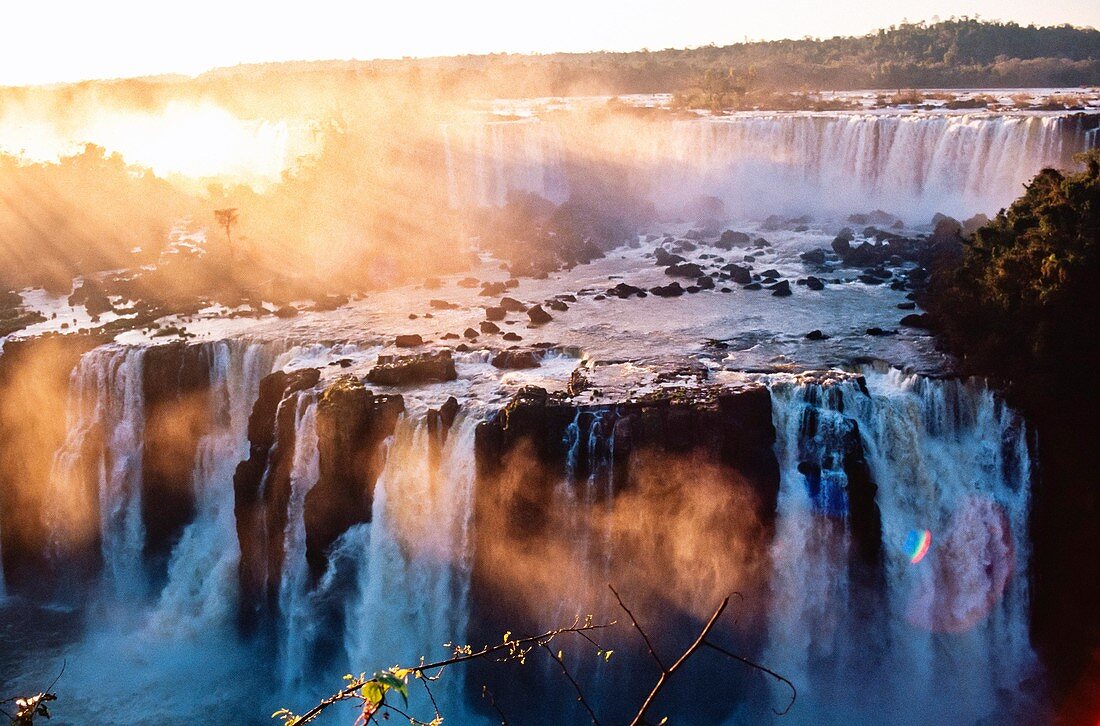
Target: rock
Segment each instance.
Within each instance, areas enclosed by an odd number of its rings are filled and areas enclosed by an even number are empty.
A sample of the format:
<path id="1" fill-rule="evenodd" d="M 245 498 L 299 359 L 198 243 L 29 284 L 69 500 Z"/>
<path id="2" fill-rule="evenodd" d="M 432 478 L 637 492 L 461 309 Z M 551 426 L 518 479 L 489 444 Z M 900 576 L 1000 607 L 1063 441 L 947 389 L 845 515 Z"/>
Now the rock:
<path id="1" fill-rule="evenodd" d="M 561 295 L 557 295 L 557 299 L 570 303 L 575 303 L 577 300 L 576 296 L 571 294 L 565 294 Z"/>
<path id="2" fill-rule="evenodd" d="M 806 339 L 818 341 L 819 340 L 825 340 L 831 338 L 820 330 L 814 329 L 816 330 L 811 331 L 804 336 Z"/>
<path id="3" fill-rule="evenodd" d="M 801 254 L 800 258 L 809 264 L 820 265 L 824 264 L 826 260 L 826 254 L 824 250 L 820 249 L 815 249 Z"/>
<path id="4" fill-rule="evenodd" d="M 747 234 L 726 229 L 714 245 L 720 249 L 729 250 L 736 246 L 747 246 L 750 242 L 750 238 Z"/>
<path id="5" fill-rule="evenodd" d="M 873 275 L 861 274 L 858 279 L 861 282 L 868 285 L 879 285 L 885 281 Z"/>
<path id="6" fill-rule="evenodd" d="M 548 323 L 553 319 L 540 305 L 535 305 L 526 312 L 531 322 L 537 325 Z"/>
<path id="7" fill-rule="evenodd" d="M 377 385 L 397 386 L 433 382 L 451 381 L 457 379 L 457 374 L 450 350 L 442 350 L 428 353 L 422 353 L 409 356 L 379 356 L 377 365 L 368 372 L 367 380 Z"/>
<path id="8" fill-rule="evenodd" d="M 728 273 L 731 280 L 739 284 L 747 284 L 751 282 L 751 271 L 749 268 L 730 263 L 720 268 Z"/>
<path id="9" fill-rule="evenodd" d="M 500 308 L 508 312 L 525 312 L 527 308 L 524 304 L 514 298 L 505 296 L 501 298 L 499 305 Z"/>
<path id="10" fill-rule="evenodd" d="M 316 311 L 324 312 L 333 311 L 349 303 L 348 297 L 344 295 L 324 295 L 316 302 L 312 309 Z"/>
<path id="11" fill-rule="evenodd" d="M 479 335 L 478 331 L 472 328 L 468 328 L 464 331 L 463 336 L 468 339 L 475 339 Z"/>
<path id="12" fill-rule="evenodd" d="M 429 306 L 434 309 L 443 310 L 450 310 L 457 309 L 461 306 L 450 302 L 438 299 L 433 299 L 429 301 Z"/>
<path id="13" fill-rule="evenodd" d="M 743 289 L 748 290 L 752 290 L 754 291 L 762 289 L 762 285 L 756 281 L 751 283 L 743 286 Z"/>
<path id="14" fill-rule="evenodd" d="M 504 282 L 487 282 L 482 284 L 482 289 L 479 295 L 482 296 L 489 296 L 489 297 L 501 295 L 508 289 Z"/>
<path id="15" fill-rule="evenodd" d="M 618 283 L 615 287 L 608 289 L 606 295 L 613 296 L 624 299 L 634 296 L 645 296 L 645 290 L 641 288 L 625 283 Z"/>
<path id="16" fill-rule="evenodd" d="M 460 337 L 458 334 L 451 332 L 447 332 L 441 336 L 441 340 L 452 340 L 457 339 Z"/>
<path id="17" fill-rule="evenodd" d="M 549 300 L 545 303 L 550 309 L 561 312 L 565 311 L 569 309 L 567 304 L 560 300 L 554 299 Z"/>
<path id="18" fill-rule="evenodd" d="M 395 340 L 395 347 L 417 347 L 423 345 L 424 342 L 422 338 L 419 334 L 411 334 L 407 335 L 398 335 Z"/>
<path id="19" fill-rule="evenodd" d="M 74 306 L 83 304 L 90 315 L 102 314 L 113 309 L 106 293 L 100 284 L 91 280 L 84 280 L 68 298 L 69 304 Z"/>
<path id="20" fill-rule="evenodd" d="M 894 335 L 896 331 L 888 331 L 876 326 L 866 330 L 866 334 L 870 336 L 880 337 L 885 336 Z"/>
<path id="21" fill-rule="evenodd" d="M 805 279 L 805 285 L 808 289 L 818 291 L 823 290 L 825 286 L 825 282 L 815 276 L 810 276 Z"/>
<path id="22" fill-rule="evenodd" d="M 455 420 L 460 409 L 459 403 L 454 396 L 450 396 L 439 409 L 429 409 L 426 418 L 427 427 L 430 434 L 438 434 L 445 443 L 446 436 Z"/>
<path id="23" fill-rule="evenodd" d="M 488 321 L 483 321 L 479 323 L 479 328 L 482 333 L 487 334 L 496 334 L 500 332 L 500 328 L 495 323 Z"/>
<path id="24" fill-rule="evenodd" d="M 714 280 L 710 277 L 704 276 L 698 278 L 696 282 L 696 287 L 702 290 L 713 289 L 715 286 Z"/>
<path id="25" fill-rule="evenodd" d="M 649 292 L 659 297 L 669 298 L 670 297 L 678 297 L 684 294 L 684 290 L 678 282 L 673 282 L 667 285 L 654 287 Z"/>
<path id="26" fill-rule="evenodd" d="M 298 310 L 295 307 L 288 305 L 278 308 L 274 313 L 276 317 L 286 319 L 294 317 L 298 314 Z"/>
<path id="27" fill-rule="evenodd" d="M 919 314 L 911 314 L 904 316 L 899 323 L 903 326 L 921 329 L 926 329 L 930 328 L 930 323 L 928 315 L 924 313 Z"/>
<path id="28" fill-rule="evenodd" d="M 490 321 L 502 321 L 506 316 L 506 310 L 502 307 L 489 307 L 485 309 L 486 319 Z"/>
<path id="29" fill-rule="evenodd" d="M 503 336 L 503 340 L 511 342 L 519 341 L 523 340 L 521 336 L 513 332 L 506 332 Z"/>
<path id="30" fill-rule="evenodd" d="M 666 275 L 677 277 L 697 278 L 703 275 L 703 270 L 701 266 L 695 263 L 685 263 L 670 265 L 665 271 Z"/>
<path id="31" fill-rule="evenodd" d="M 419 316 L 415 313 L 411 313 L 408 315 L 408 319 L 412 320 L 416 320 Z"/>
<path id="32" fill-rule="evenodd" d="M 657 266 L 665 267 L 682 263 L 687 261 L 684 257 L 670 253 L 662 247 L 657 247 L 654 252 L 655 261 Z"/>
<path id="33" fill-rule="evenodd" d="M 306 558 L 313 583 L 317 582 L 327 569 L 329 552 L 333 543 L 353 525 L 371 521 L 374 484 L 384 465 L 384 457 L 381 450 L 386 439 L 392 434 L 404 407 L 402 396 L 373 395 L 355 378 L 347 375 L 325 390 L 317 406 L 318 480 L 305 496 L 303 517 L 306 537 Z"/>
<path id="34" fill-rule="evenodd" d="M 459 287 L 468 288 L 472 288 L 477 287 L 481 282 L 475 278 L 471 277 L 467 277 L 460 280 L 456 283 Z"/>
<path id="35" fill-rule="evenodd" d="M 769 269 L 760 273 L 761 277 L 767 279 L 777 279 L 780 277 L 780 273 L 774 269 Z"/>
<path id="36" fill-rule="evenodd" d="M 519 351 L 515 351 L 510 350 L 498 353 L 492 360 L 492 365 L 497 368 L 504 369 L 525 369 L 536 368 L 541 365 L 542 352 L 529 350 Z"/>
<path id="37" fill-rule="evenodd" d="M 916 306 L 915 302 L 906 302 L 897 304 L 897 309 L 904 310 L 914 310 Z"/>
<path id="38" fill-rule="evenodd" d="M 966 220 L 962 224 L 962 235 L 967 238 L 971 237 L 979 229 L 989 224 L 990 220 L 985 214 L 979 213 Z"/>
<path id="39" fill-rule="evenodd" d="M 768 289 L 772 291 L 773 296 L 782 297 L 790 296 L 792 292 L 789 281 L 783 280 L 776 284 L 769 286 Z"/>

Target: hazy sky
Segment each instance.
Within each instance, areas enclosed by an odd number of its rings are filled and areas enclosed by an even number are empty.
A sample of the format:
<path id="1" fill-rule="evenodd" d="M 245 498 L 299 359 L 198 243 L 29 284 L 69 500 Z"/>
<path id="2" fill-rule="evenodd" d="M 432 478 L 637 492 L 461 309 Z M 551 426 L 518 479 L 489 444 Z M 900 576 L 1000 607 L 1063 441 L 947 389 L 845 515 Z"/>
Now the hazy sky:
<path id="1" fill-rule="evenodd" d="M 679 0 L 620 2 L 593 0 L 451 0 L 447 1 L 305 0 L 289 3 L 278 0 L 188 0 L 168 3 L 155 0 L 32 0 L 0 0 L 0 14 L 7 32 L 0 45 L 0 84 L 26 84 L 169 73 L 195 74 L 213 67 L 249 62 L 307 59 L 382 58 L 471 53 L 654 49 L 738 42 L 746 38 L 768 39 L 859 34 L 896 23 L 962 15 L 1039 24 L 1067 23 L 1100 27 L 1100 0 Z"/>

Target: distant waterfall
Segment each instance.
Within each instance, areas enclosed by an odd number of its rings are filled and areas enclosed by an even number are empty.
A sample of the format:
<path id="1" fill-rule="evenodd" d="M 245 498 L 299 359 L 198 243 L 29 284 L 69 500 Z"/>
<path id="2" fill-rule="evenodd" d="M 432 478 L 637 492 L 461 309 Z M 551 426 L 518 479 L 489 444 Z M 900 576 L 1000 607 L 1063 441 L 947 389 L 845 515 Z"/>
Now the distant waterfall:
<path id="1" fill-rule="evenodd" d="M 573 129 L 538 120 L 451 125 L 445 138 L 453 207 L 502 205 L 512 192 L 533 192 L 558 203 L 581 181 L 592 159 L 612 161 L 648 183 L 652 201 L 672 214 L 698 194 L 721 197 L 730 216 L 765 216 L 769 214 L 844 213 L 882 208 L 915 223 L 925 223 L 935 211 L 965 217 L 980 211 L 991 215 L 1017 197 L 1023 184 L 1045 166 L 1067 167 L 1075 153 L 1095 142 L 1073 117 L 1035 114 L 855 113 L 818 114 L 755 112 L 722 117 L 640 124 L 635 130 L 616 126 Z"/>
<path id="2" fill-rule="evenodd" d="M 1009 706 L 1006 694 L 1016 694 L 1036 663 L 1028 639 L 1028 507 L 1031 475 L 1026 436 L 1021 420 L 982 384 L 926 379 L 893 371 L 866 373 L 866 394 L 854 381 L 827 386 L 777 383 L 772 388 L 782 478 L 776 539 L 773 546 L 775 603 L 770 618 L 769 664 L 801 684 L 795 721 L 841 723 L 856 721 L 924 722 L 977 721 Z M 846 474 L 835 464 L 842 451 L 835 443 L 848 432 L 857 432 L 881 513 L 882 603 L 867 602 L 869 586 L 861 590 L 849 563 L 852 515 L 843 499 Z M 931 532 L 927 554 L 912 551 L 913 533 Z M 805 463 L 824 452 L 821 472 Z M 1026 705 L 1025 696 L 1016 695 L 1015 707 Z"/>

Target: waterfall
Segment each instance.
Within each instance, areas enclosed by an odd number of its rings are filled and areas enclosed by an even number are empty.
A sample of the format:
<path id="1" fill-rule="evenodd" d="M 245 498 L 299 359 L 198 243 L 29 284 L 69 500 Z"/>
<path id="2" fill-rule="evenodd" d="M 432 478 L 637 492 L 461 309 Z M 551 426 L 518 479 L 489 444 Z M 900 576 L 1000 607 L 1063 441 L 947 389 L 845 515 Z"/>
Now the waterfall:
<path id="1" fill-rule="evenodd" d="M 882 208 L 905 215 L 913 223 L 924 223 L 937 211 L 965 218 L 977 212 L 992 214 L 1018 197 L 1021 186 L 1045 166 L 1068 167 L 1074 154 L 1095 143 L 1095 131 L 1081 132 L 1078 119 L 1062 115 L 963 113 L 840 113 L 828 114 L 749 112 L 733 116 L 647 123 L 631 129 L 612 124 L 573 128 L 562 123 L 534 120 L 449 125 L 446 132 L 447 166 L 455 206 L 500 206 L 515 192 L 533 192 L 558 203 L 565 200 L 572 189 L 584 187 L 586 176 L 602 174 L 604 168 L 592 162 L 629 159 L 631 176 L 647 181 L 651 199 L 670 214 L 680 214 L 680 206 L 699 194 L 721 197 L 730 216 L 818 213 L 833 214 Z"/>
<path id="2" fill-rule="evenodd" d="M 372 522 L 349 530 L 348 543 L 359 549 L 355 570 L 355 591 L 347 601 L 345 643 L 351 669 L 356 672 L 418 662 L 421 656 L 436 660 L 449 652 L 444 643 L 464 644 L 467 624 L 469 579 L 472 562 L 472 521 L 475 475 L 474 438 L 477 420 L 461 417 L 454 422 L 436 466 L 430 455 L 432 437 L 423 421 L 400 420 L 375 489 Z M 462 673 L 451 672 L 433 689 L 447 717 L 461 723 L 472 722 L 463 705 Z M 421 701 L 424 694 L 412 692 Z"/>
<path id="3" fill-rule="evenodd" d="M 73 540 L 91 540 L 98 536 L 104 569 L 102 580 L 105 593 L 119 599 L 144 597 L 147 589 L 142 564 L 144 533 L 141 515 L 141 485 L 144 442 L 143 349 L 108 346 L 95 349 L 84 355 L 71 375 L 67 414 L 67 432 L 65 442 L 55 457 L 51 483 L 57 490 L 51 498 L 59 507 L 46 513 L 55 547 L 62 550 Z M 98 512 L 98 522 L 93 526 L 90 520 L 92 511 Z M 90 491 L 84 476 L 92 477 Z"/>
<path id="4" fill-rule="evenodd" d="M 885 719 L 894 723 L 980 720 L 1000 711 L 1012 713 L 1028 705 L 1019 687 L 1036 665 L 1028 638 L 1027 529 L 1030 471 L 1026 432 L 1020 419 L 981 383 L 926 379 L 897 372 L 866 370 L 866 392 L 855 382 L 801 385 L 777 378 L 771 387 L 781 481 L 776 538 L 772 548 L 774 599 L 766 660 L 801 686 L 795 721 L 836 722 Z M 851 554 L 857 513 L 842 494 L 854 492 L 838 459 L 854 445 L 866 462 L 881 516 L 881 602 L 867 600 L 870 584 L 859 582 Z M 912 533 L 931 533 L 926 552 L 912 550 Z M 858 444 L 843 439 L 858 432 Z"/>
<path id="5" fill-rule="evenodd" d="M 317 399 L 313 393 L 302 393 L 292 402 L 295 407 L 295 425 L 294 452 L 291 473 L 291 490 L 284 544 L 285 555 L 278 603 L 282 621 L 281 662 L 283 682 L 288 685 L 300 685 L 306 678 L 306 649 L 313 639 L 313 623 L 308 586 L 308 567 L 306 559 L 306 537 L 304 517 L 306 495 L 319 479 L 319 458 L 317 428 Z"/>
<path id="6" fill-rule="evenodd" d="M 211 431 L 199 441 L 193 477 L 197 501 L 197 517 L 184 531 L 169 561 L 167 583 L 161 592 L 152 621 L 153 627 L 178 636 L 197 632 L 212 625 L 223 625 L 228 622 L 237 596 L 237 564 L 240 555 L 234 519 L 233 474 L 236 463 L 247 457 L 247 428 L 249 413 L 258 394 L 260 379 L 272 370 L 272 347 L 261 344 L 241 344 L 222 341 L 211 345 L 210 391 L 208 416 L 213 425 Z"/>

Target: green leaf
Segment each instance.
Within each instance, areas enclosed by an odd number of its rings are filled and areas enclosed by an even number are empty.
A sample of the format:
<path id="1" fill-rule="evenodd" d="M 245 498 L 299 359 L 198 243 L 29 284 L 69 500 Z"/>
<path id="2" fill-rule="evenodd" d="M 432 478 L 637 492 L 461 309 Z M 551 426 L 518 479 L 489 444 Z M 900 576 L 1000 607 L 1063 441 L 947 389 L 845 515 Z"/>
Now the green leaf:
<path id="1" fill-rule="evenodd" d="M 382 685 L 377 680 L 372 680 L 363 685 L 360 691 L 362 698 L 370 704 L 380 704 L 383 698 L 385 690 Z"/>

